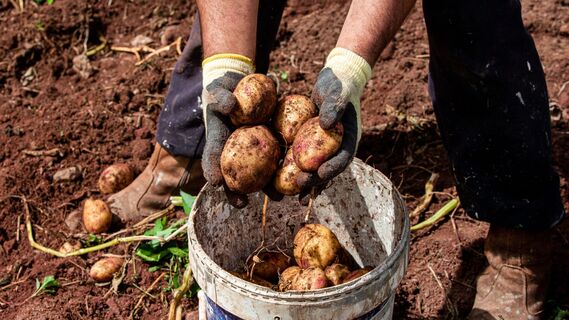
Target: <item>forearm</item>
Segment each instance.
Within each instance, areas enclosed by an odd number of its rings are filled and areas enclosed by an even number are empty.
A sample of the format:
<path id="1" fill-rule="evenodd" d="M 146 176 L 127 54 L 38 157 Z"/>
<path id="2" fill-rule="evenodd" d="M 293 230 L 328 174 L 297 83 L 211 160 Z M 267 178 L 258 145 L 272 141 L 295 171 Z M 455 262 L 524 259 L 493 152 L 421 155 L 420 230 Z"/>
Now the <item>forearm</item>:
<path id="1" fill-rule="evenodd" d="M 208 57 L 220 53 L 231 53 L 243 55 L 252 59 L 255 58 L 257 18 L 259 0 L 234 0 L 230 1 L 224 0 L 219 1 L 207 0 L 198 0 L 197 4 L 200 16 L 201 30 L 203 45 L 204 57 Z"/>
<path id="2" fill-rule="evenodd" d="M 395 34 L 414 5 L 415 0 L 353 0 L 350 7 L 349 11 L 338 39 L 337 46 L 353 51 L 362 57 L 373 67 L 379 55 Z"/>

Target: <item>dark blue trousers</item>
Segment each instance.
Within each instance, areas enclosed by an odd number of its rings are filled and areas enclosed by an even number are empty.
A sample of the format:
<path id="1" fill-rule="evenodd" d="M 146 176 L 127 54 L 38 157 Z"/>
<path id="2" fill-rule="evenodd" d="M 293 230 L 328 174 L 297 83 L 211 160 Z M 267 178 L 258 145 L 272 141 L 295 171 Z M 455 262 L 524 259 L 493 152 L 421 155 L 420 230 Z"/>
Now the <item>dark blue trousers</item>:
<path id="1" fill-rule="evenodd" d="M 523 26 L 519 0 L 424 0 L 423 5 L 430 46 L 429 89 L 442 137 L 450 159 L 462 205 L 471 217 L 505 226 L 532 229 L 548 228 L 559 222 L 564 215 L 559 189 L 559 179 L 553 168 L 551 156 L 551 134 L 547 91 L 543 71 L 533 40 Z M 175 68 L 166 101 L 159 119 L 157 137 L 158 142 L 172 153 L 193 158 L 200 157 L 205 142 L 202 114 L 199 99 L 201 91 L 201 62 L 202 56 L 199 23 L 195 23 L 189 41 Z M 257 72 L 267 72 L 270 51 L 275 39 L 285 1 L 268 1 L 260 1 L 257 43 Z"/>

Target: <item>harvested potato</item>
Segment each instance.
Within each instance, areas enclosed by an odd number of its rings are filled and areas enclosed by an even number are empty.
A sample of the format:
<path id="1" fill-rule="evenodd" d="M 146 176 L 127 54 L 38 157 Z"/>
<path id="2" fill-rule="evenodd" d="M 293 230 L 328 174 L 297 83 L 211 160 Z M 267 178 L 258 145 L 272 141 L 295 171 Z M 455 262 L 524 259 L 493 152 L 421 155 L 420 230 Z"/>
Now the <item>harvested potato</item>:
<path id="1" fill-rule="evenodd" d="M 235 126 L 261 124 L 269 121 L 274 111 L 277 99 L 277 93 L 276 86 L 273 80 L 262 74 L 252 74 L 243 78 L 237 85 L 233 93 L 237 101 L 237 105 L 230 115 L 230 119 Z"/>
<path id="2" fill-rule="evenodd" d="M 325 271 L 326 276 L 329 281 L 334 285 L 338 285 L 342 283 L 344 278 L 350 273 L 350 272 L 347 266 L 341 264 L 335 263 L 326 268 Z"/>
<path id="3" fill-rule="evenodd" d="M 277 279 L 279 274 L 289 267 L 290 263 L 290 258 L 284 254 L 280 252 L 265 252 L 257 255 L 259 262 L 255 263 L 254 259 L 249 260 L 248 270 L 252 270 L 253 275 L 268 280 L 272 280 Z"/>
<path id="4" fill-rule="evenodd" d="M 328 280 L 326 277 L 325 273 L 321 268 L 317 267 L 311 267 L 300 270 L 298 275 L 293 283 L 292 282 L 291 290 L 295 290 L 302 291 L 312 290 L 324 288 L 328 286 Z"/>
<path id="5" fill-rule="evenodd" d="M 296 262 L 301 268 L 316 267 L 323 269 L 335 261 L 337 254 L 341 247 L 337 238 L 333 232 L 325 226 L 318 224 L 308 224 L 300 229 L 295 236 L 293 244 L 294 248 L 293 251 Z"/>
<path id="6" fill-rule="evenodd" d="M 301 269 L 297 266 L 291 266 L 283 271 L 280 275 L 279 277 L 278 288 L 279 291 L 286 291 L 291 290 L 292 286 L 299 274 Z"/>
<path id="7" fill-rule="evenodd" d="M 108 206 L 104 201 L 90 198 L 85 201 L 83 211 L 83 223 L 86 230 L 91 233 L 101 233 L 106 231 L 110 228 L 112 220 L 112 215 Z"/>
<path id="8" fill-rule="evenodd" d="M 91 268 L 89 274 L 91 278 L 98 282 L 107 282 L 112 280 L 115 273 L 120 270 L 122 266 L 124 261 L 122 258 L 114 257 L 107 257 L 109 258 L 104 258 L 96 262 Z"/>
<path id="9" fill-rule="evenodd" d="M 236 129 L 230 136 L 225 145 L 221 155 L 221 166 L 222 174 L 229 189 L 237 193 L 244 194 L 260 191 L 270 180 L 277 167 L 280 156 L 280 150 L 278 142 L 268 128 L 262 124 L 258 126 L 247 126 Z"/>
<path id="10" fill-rule="evenodd" d="M 274 182 L 273 182 L 275 189 L 282 194 L 291 196 L 300 193 L 301 189 L 297 182 L 297 177 L 302 171 L 298 167 L 294 161 L 292 149 L 289 149 L 280 168 L 276 171 Z"/>
<path id="11" fill-rule="evenodd" d="M 276 130 L 288 145 L 292 144 L 297 133 L 300 128 L 304 123 L 318 114 L 318 110 L 314 103 L 307 97 L 302 95 L 290 95 L 284 97 L 278 102 L 273 119 L 273 125 Z"/>
<path id="12" fill-rule="evenodd" d="M 73 252 L 78 250 L 81 248 L 81 244 L 79 243 L 72 244 L 69 242 L 65 242 L 59 249 L 58 251 L 65 254 Z"/>
<path id="13" fill-rule="evenodd" d="M 344 279 L 342 283 L 346 283 L 354 280 L 366 274 L 372 270 L 374 268 L 370 267 L 366 267 L 353 271 L 347 275 Z"/>
<path id="14" fill-rule="evenodd" d="M 263 287 L 272 288 L 273 284 L 270 282 L 266 280 L 256 276 L 250 277 L 247 273 L 233 272 L 229 272 L 233 275 L 241 279 Z"/>
<path id="15" fill-rule="evenodd" d="M 320 127 L 319 122 L 319 118 L 315 117 L 304 123 L 299 130 L 294 140 L 292 148 L 295 161 L 297 165 L 302 171 L 309 172 L 316 171 L 320 166 L 324 162 L 337 153 L 341 145 L 343 133 L 343 126 L 339 121 L 331 130 L 325 130 Z"/>
<path id="16" fill-rule="evenodd" d="M 117 192 L 123 189 L 131 183 L 134 179 L 134 173 L 132 169 L 129 165 L 125 164 L 113 164 L 105 169 L 101 174 L 98 181 L 98 187 L 101 193 L 105 194 L 109 194 Z"/>

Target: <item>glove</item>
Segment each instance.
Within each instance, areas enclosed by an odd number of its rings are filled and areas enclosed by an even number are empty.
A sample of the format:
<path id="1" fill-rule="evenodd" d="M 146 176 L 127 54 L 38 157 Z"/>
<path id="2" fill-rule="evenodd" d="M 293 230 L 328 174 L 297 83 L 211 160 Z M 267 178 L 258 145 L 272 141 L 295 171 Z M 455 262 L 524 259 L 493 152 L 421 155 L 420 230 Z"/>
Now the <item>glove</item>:
<path id="1" fill-rule="evenodd" d="M 314 190 L 323 189 L 328 181 L 345 170 L 355 155 L 361 135 L 360 99 L 365 85 L 371 77 L 371 67 L 367 61 L 352 51 L 337 47 L 331 51 L 326 60 L 326 64 L 319 74 L 312 95 L 312 100 L 319 108 L 320 126 L 324 129 L 330 129 L 340 120 L 344 127 L 344 134 L 339 152 L 321 165 L 315 173 L 301 173 L 297 179 L 297 183 L 303 188 L 300 198 L 305 200 L 312 187 L 314 187 L 312 196 L 315 196 Z"/>
<path id="2" fill-rule="evenodd" d="M 232 192 L 225 186 L 220 165 L 220 159 L 223 148 L 233 129 L 228 116 L 236 106 L 236 99 L 232 92 L 243 77 L 254 72 L 254 65 L 252 59 L 236 54 L 217 54 L 202 60 L 203 78 L 202 105 L 206 134 L 206 142 L 202 158 L 202 167 L 205 179 L 214 186 L 224 185 L 226 194 L 230 203 L 236 207 L 241 208 L 247 204 L 247 197 Z"/>

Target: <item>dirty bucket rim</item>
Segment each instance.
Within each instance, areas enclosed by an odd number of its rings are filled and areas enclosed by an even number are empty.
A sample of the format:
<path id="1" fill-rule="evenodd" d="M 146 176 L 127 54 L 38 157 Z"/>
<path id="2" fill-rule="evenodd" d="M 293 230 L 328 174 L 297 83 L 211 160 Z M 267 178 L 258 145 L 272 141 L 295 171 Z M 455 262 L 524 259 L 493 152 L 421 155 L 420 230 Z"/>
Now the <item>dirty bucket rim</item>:
<path id="1" fill-rule="evenodd" d="M 339 296 L 352 294 L 376 282 L 381 282 L 386 278 L 394 276 L 389 272 L 405 255 L 404 253 L 410 240 L 410 222 L 408 216 L 407 209 L 399 192 L 387 177 L 378 170 L 372 167 L 368 166 L 391 184 L 393 193 L 395 192 L 397 201 L 403 210 L 403 229 L 401 236 L 394 249 L 384 262 L 377 266 L 371 271 L 355 280 L 344 284 L 316 290 L 308 291 L 292 291 L 282 292 L 254 284 L 234 276 L 211 259 L 205 252 L 198 240 L 195 232 L 194 221 L 196 214 L 196 207 L 202 200 L 204 192 L 207 188 L 214 188 L 207 182 L 198 195 L 193 205 L 189 218 L 188 238 L 190 245 L 190 250 L 195 250 L 194 255 L 201 257 L 200 261 L 190 261 L 190 264 L 201 264 L 208 267 L 213 276 L 218 278 L 225 282 L 229 283 L 233 289 L 241 291 L 254 292 L 256 296 L 269 300 L 278 300 L 282 302 L 315 302 L 333 299 Z M 359 167 L 367 166 L 359 159 L 355 158 L 352 163 Z M 401 280 L 400 278 L 391 289 L 394 290 Z M 216 302 L 214 297 L 210 297 Z"/>

